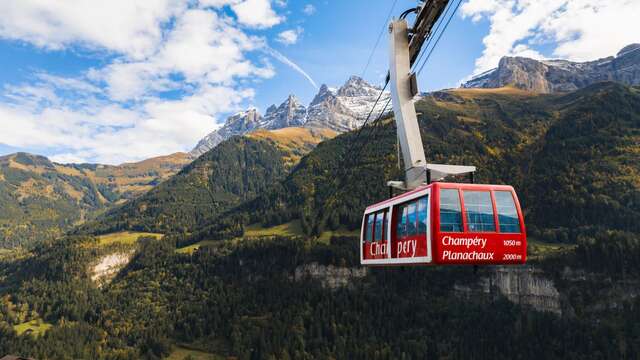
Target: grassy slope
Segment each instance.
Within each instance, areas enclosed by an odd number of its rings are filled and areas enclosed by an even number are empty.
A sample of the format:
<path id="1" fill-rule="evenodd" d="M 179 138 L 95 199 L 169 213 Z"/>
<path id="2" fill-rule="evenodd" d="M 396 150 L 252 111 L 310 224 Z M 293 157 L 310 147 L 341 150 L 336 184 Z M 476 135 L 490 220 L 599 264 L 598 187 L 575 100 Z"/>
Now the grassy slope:
<path id="1" fill-rule="evenodd" d="M 338 134 L 334 131 L 329 129 L 313 129 L 298 127 L 290 127 L 276 130 L 258 130 L 248 134 L 247 137 L 257 139 L 267 139 L 287 154 L 285 157 L 285 163 L 289 166 L 293 166 L 298 163 L 301 158 L 312 150 L 322 141 L 335 137 Z"/>
<path id="2" fill-rule="evenodd" d="M 111 233 L 98 236 L 98 244 L 101 246 L 105 246 L 118 243 L 125 245 L 131 245 L 135 243 L 139 237 L 153 237 L 159 240 L 162 236 L 162 234 L 155 233 L 139 232 L 122 231 L 122 232 Z"/>
<path id="3" fill-rule="evenodd" d="M 27 333 L 35 337 L 44 335 L 53 325 L 42 321 L 41 318 L 37 320 L 33 320 L 29 321 L 19 324 L 13 326 L 13 328 L 19 336 Z"/>
<path id="4" fill-rule="evenodd" d="M 172 352 L 166 359 L 169 360 L 182 360 L 186 359 L 199 360 L 212 360 L 225 359 L 225 357 L 220 356 L 206 352 L 198 350 L 191 349 L 181 346 L 175 346 Z"/>
<path id="5" fill-rule="evenodd" d="M 84 222 L 114 204 L 136 196 L 146 191 L 175 173 L 189 161 L 187 154 L 181 153 L 146 160 L 141 162 L 124 164 L 117 166 L 83 164 L 79 165 L 68 165 L 53 163 L 44 157 L 21 153 L 0 157 L 0 247 L 14 247 L 57 237 L 74 225 Z"/>

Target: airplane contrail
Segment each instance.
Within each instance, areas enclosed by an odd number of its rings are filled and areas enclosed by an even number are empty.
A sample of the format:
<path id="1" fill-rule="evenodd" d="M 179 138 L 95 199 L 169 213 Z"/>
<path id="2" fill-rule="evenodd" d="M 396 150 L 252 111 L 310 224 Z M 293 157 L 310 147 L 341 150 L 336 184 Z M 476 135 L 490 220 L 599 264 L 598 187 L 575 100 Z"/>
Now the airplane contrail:
<path id="1" fill-rule="evenodd" d="M 310 75 L 306 73 L 303 69 L 278 51 L 268 46 L 265 46 L 264 49 L 265 52 L 284 64 L 290 67 L 305 77 L 312 85 L 315 89 L 319 89 L 316 83 Z"/>

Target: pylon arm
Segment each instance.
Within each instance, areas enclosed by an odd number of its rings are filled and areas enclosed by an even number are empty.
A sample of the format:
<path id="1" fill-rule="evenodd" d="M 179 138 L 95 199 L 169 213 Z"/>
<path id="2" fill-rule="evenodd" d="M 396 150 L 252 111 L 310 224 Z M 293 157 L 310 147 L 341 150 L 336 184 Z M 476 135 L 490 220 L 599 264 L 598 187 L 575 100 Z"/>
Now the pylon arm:
<path id="1" fill-rule="evenodd" d="M 426 161 L 411 90 L 411 83 L 408 26 L 406 20 L 402 19 L 390 22 L 390 83 L 393 107 L 399 141 L 405 168 L 405 188 L 412 189 L 426 182 Z"/>

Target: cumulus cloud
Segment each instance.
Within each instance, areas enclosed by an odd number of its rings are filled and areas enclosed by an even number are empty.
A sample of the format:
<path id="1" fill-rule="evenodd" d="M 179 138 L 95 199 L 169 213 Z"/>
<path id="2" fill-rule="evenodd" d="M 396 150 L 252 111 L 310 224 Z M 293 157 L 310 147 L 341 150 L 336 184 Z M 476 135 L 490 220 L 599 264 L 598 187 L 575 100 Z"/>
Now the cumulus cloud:
<path id="1" fill-rule="evenodd" d="M 272 8 L 271 0 L 200 0 L 200 5 L 204 7 L 215 7 L 230 6 L 230 7 L 236 15 L 239 23 L 250 27 L 259 28 L 267 28 L 281 23 L 285 18 L 277 14 Z M 282 7 L 286 6 L 286 2 L 282 1 L 276 1 L 276 5 Z"/>
<path id="2" fill-rule="evenodd" d="M 139 58 L 150 55 L 162 38 L 162 24 L 186 8 L 185 2 L 166 0 L 114 0 L 98 2 L 75 1 L 52 2 L 33 0 L 20 0 L 19 2 L 9 1 L 0 1 L 0 37 L 9 39 L 22 40 L 47 49 L 60 49 L 73 44 L 81 43 L 89 49 L 107 49 L 117 51 L 133 58 Z"/>
<path id="3" fill-rule="evenodd" d="M 256 62 L 247 55 L 256 50 L 264 51 L 266 44 L 264 38 L 248 34 L 237 25 L 255 28 L 269 27 L 282 21 L 266 0 L 202 0 L 198 3 L 188 0 L 118 0 L 87 4 L 82 1 L 71 1 L 53 6 L 43 2 L 26 0 L 18 2 L 0 2 L 0 38 L 23 41 L 51 51 L 68 48 L 95 51 L 110 60 L 103 66 L 90 69 L 73 77 L 62 77 L 43 72 L 34 73 L 30 82 L 23 84 L 6 84 L 0 91 L 0 118 L 3 124 L 0 142 L 9 146 L 48 149 L 55 161 L 117 163 L 188 150 L 203 136 L 220 126 L 222 114 L 232 111 L 253 98 L 252 79 L 274 77 L 274 70 L 268 62 Z M 231 10 L 237 17 L 229 16 L 223 7 Z M 173 95 L 169 97 L 162 95 L 170 91 Z"/>
<path id="4" fill-rule="evenodd" d="M 303 31 L 303 29 L 299 27 L 297 27 L 299 28 L 286 30 L 279 33 L 276 39 L 276 41 L 286 45 L 291 45 L 297 43 L 298 40 Z"/>
<path id="5" fill-rule="evenodd" d="M 252 27 L 261 28 L 271 27 L 280 23 L 285 19 L 277 14 L 272 8 L 269 0 L 246 0 L 233 5 L 232 8 L 237 15 L 239 23 Z"/>
<path id="6" fill-rule="evenodd" d="M 502 56 L 523 56 L 540 58 L 544 56 L 534 49 L 541 45 L 551 45 L 552 49 L 550 56 L 578 61 L 584 61 L 613 55 L 625 45 L 640 41 L 640 34 L 637 23 L 637 14 L 640 14 L 640 2 L 633 0 L 620 0 L 610 1 L 588 0 L 470 0 L 461 6 L 461 15 L 477 22 L 485 18 L 490 24 L 489 33 L 483 40 L 485 47 L 481 57 L 476 60 L 475 74 L 480 73 L 495 67 Z"/>
<path id="7" fill-rule="evenodd" d="M 184 12 L 176 22 L 173 29 L 158 48 L 154 56 L 138 61 L 117 61 L 91 75 L 93 79 L 104 81 L 112 98 L 122 101 L 141 98 L 150 92 L 167 91 L 187 85 L 198 86 L 207 83 L 217 83 L 228 84 L 238 77 L 247 77 L 253 75 L 269 77 L 269 72 L 253 64 L 245 58 L 245 52 L 254 50 L 263 44 L 263 39 L 252 37 L 233 27 L 232 21 L 213 12 L 200 9 L 192 9 Z M 178 74 L 182 77 L 180 82 L 173 81 L 171 76 Z"/>
<path id="8" fill-rule="evenodd" d="M 71 102 L 61 95 L 59 90 L 44 82 L 24 88 L 12 89 L 12 94 L 19 94 L 14 99 L 22 97 L 33 98 L 35 93 L 43 101 L 29 102 L 16 102 L 6 98 L 0 104 L 0 117 L 6 125 L 0 135 L 0 142 L 10 146 L 40 148 L 46 147 L 64 149 L 51 158 L 56 161 L 95 162 L 114 164 L 132 160 L 137 160 L 186 149 L 184 145 L 191 146 L 201 137 L 218 126 L 213 120 L 216 113 L 232 111 L 243 101 L 253 96 L 253 90 L 209 85 L 203 86 L 193 93 L 178 100 L 168 100 L 155 97 L 129 108 L 102 98 L 89 92 L 85 97 Z"/>

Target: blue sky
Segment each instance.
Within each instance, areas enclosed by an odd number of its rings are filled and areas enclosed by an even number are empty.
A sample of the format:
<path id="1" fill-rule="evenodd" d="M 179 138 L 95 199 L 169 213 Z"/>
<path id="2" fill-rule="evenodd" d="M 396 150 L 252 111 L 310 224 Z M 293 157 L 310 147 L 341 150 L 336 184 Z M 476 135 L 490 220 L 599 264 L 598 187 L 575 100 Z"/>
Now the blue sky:
<path id="1" fill-rule="evenodd" d="M 294 61 L 309 73 L 319 85 L 323 83 L 333 86 L 339 86 L 351 75 L 362 75 L 365 65 L 394 1 L 347 1 L 313 2 L 316 12 L 311 16 L 303 16 L 298 20 L 304 29 L 301 38 L 297 44 L 286 46 L 277 42 L 273 42 L 273 47 Z M 469 19 L 464 20 L 459 16 L 455 16 L 422 73 L 420 85 L 423 91 L 457 86 L 458 81 L 471 74 L 474 69 L 474 61 L 483 51 L 482 38 L 488 33 L 488 23 L 484 21 L 475 24 Z M 310 102 L 317 91 L 301 76 L 280 63 L 275 63 L 278 74 L 276 81 L 266 81 L 257 89 L 261 95 L 256 97 L 256 106 L 263 109 L 271 103 L 279 103 L 290 93 L 297 94 L 305 104 Z M 388 37 L 385 30 L 364 76 L 367 81 L 374 84 L 380 84 L 387 70 L 388 57 L 387 48 Z M 394 16 L 415 5 L 416 1 L 398 0 L 393 11 Z M 290 9 L 293 13 L 302 12 L 305 4 L 291 1 Z M 269 36 L 275 37 L 282 28 L 274 28 Z"/>
<path id="2" fill-rule="evenodd" d="M 46 155 L 59 162 L 95 162 L 116 164 L 191 149 L 197 140 L 218 127 L 230 113 L 255 105 L 262 111 L 272 104 L 279 104 L 292 92 L 308 105 L 317 91 L 312 83 L 339 86 L 351 75 L 361 75 L 394 0 L 131 0 L 59 2 L 25 1 L 0 5 L 0 76 L 0 155 L 20 150 Z M 500 56 L 515 55 L 542 58 L 560 57 L 580 61 L 613 55 L 625 44 L 640 41 L 634 15 L 640 12 L 638 1 L 619 0 L 604 3 L 594 0 L 461 0 L 461 5 L 419 77 L 421 91 L 454 87 L 468 77 L 496 66 Z M 380 84 L 387 69 L 387 34 L 385 30 L 364 77 L 371 83 Z M 393 12 L 395 16 L 416 4 L 415 0 L 396 0 Z M 596 28 L 590 25 L 597 21 L 603 26 Z"/>

